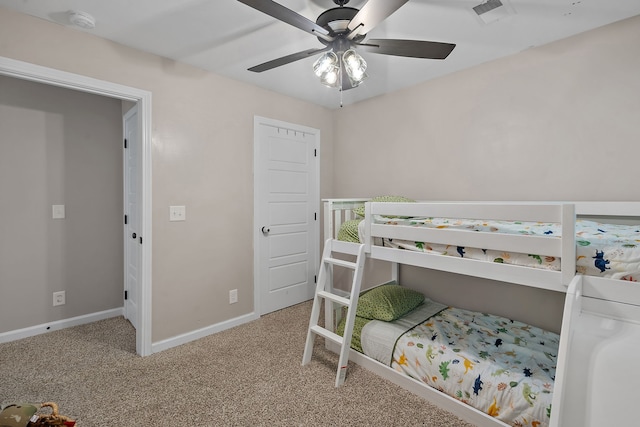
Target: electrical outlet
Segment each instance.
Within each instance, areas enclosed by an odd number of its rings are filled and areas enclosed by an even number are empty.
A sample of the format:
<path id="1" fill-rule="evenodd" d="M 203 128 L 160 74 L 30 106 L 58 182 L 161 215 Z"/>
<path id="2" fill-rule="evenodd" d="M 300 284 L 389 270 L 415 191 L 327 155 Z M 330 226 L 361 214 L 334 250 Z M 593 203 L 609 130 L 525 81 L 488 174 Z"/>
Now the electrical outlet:
<path id="1" fill-rule="evenodd" d="M 232 304 L 237 303 L 238 301 L 238 293 L 237 289 L 234 289 L 229 291 L 229 303 Z"/>
<path id="2" fill-rule="evenodd" d="M 58 306 L 66 304 L 66 292 L 64 291 L 60 291 L 58 292 L 54 292 L 53 295 L 53 306 Z"/>

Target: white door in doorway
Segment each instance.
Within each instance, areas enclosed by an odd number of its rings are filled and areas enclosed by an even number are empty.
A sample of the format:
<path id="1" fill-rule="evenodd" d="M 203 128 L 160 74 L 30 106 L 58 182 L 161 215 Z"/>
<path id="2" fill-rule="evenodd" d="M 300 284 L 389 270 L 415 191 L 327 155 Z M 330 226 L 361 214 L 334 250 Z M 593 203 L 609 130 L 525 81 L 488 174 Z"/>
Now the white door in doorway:
<path id="1" fill-rule="evenodd" d="M 124 316 L 137 330 L 138 324 L 138 300 L 140 280 L 141 239 L 140 226 L 141 222 L 139 200 L 141 190 L 138 176 L 140 157 L 139 153 L 138 116 L 138 109 L 137 104 L 124 115 L 124 204 L 125 210 L 124 243 Z"/>
<path id="2" fill-rule="evenodd" d="M 264 118 L 256 117 L 254 123 L 254 249 L 254 279 L 256 308 L 261 315 L 311 299 L 315 291 L 315 278 L 318 264 L 319 232 L 319 130 Z"/>

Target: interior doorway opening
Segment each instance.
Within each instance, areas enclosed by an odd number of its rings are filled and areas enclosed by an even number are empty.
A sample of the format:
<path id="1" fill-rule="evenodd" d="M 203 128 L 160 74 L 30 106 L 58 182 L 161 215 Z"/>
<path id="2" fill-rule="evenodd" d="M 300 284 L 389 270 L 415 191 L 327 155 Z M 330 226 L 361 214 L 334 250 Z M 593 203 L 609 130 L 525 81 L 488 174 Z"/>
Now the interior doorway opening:
<path id="1" fill-rule="evenodd" d="M 136 178 L 140 184 L 140 190 L 136 200 L 139 206 L 139 237 L 145 238 L 140 245 L 139 260 L 139 280 L 136 286 L 137 295 L 136 326 L 136 353 L 142 356 L 150 355 L 152 351 L 151 332 L 151 252 L 152 243 L 151 222 L 151 93 L 146 91 L 80 75 L 57 70 L 8 58 L 0 57 L 0 75 L 22 79 L 40 83 L 94 94 L 127 101 L 135 104 L 137 108 L 137 131 L 136 141 L 132 141 L 139 150 L 139 167 L 136 173 Z"/>

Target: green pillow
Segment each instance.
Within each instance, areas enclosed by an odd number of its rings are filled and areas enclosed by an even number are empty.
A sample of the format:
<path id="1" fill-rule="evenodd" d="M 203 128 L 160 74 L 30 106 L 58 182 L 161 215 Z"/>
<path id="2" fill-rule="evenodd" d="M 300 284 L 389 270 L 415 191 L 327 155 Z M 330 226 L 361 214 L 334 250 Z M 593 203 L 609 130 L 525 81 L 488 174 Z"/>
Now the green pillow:
<path id="1" fill-rule="evenodd" d="M 371 319 L 367 319 L 356 316 L 355 318 L 351 342 L 351 347 L 361 353 L 364 353 L 361 344 L 361 336 L 363 327 L 368 323 L 371 322 Z M 338 324 L 336 329 L 336 333 L 341 336 L 344 336 L 344 332 L 346 320 L 345 316 Z"/>
<path id="2" fill-rule="evenodd" d="M 356 315 L 360 317 L 385 321 L 393 321 L 404 315 L 423 303 L 425 297 L 422 293 L 406 288 L 400 286 L 393 282 L 379 286 L 365 292 L 360 296 L 357 307 Z"/>
<path id="3" fill-rule="evenodd" d="M 337 236 L 338 240 L 347 242 L 360 243 L 358 231 L 358 225 L 363 219 L 358 219 L 356 220 L 350 220 L 346 221 L 342 224 L 340 228 Z"/>
<path id="4" fill-rule="evenodd" d="M 370 202 L 382 202 L 409 203 L 413 203 L 416 201 L 402 196 L 378 196 L 371 199 Z M 353 211 L 356 215 L 364 218 L 365 214 L 365 206 L 360 206 L 362 207 L 355 208 Z"/>

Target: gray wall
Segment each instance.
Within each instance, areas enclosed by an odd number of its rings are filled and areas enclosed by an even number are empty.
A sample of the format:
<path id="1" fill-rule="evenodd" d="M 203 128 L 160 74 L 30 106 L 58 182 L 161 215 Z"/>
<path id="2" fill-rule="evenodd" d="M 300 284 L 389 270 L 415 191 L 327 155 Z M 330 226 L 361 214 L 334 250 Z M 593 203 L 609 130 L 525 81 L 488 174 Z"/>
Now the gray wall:
<path id="1" fill-rule="evenodd" d="M 640 177 L 637 160 L 640 156 L 640 128 L 637 121 L 640 116 L 640 50 L 636 42 L 640 39 L 640 16 L 623 21 L 434 80 L 418 86 L 343 108 L 335 114 L 335 196 L 363 197 L 399 193 L 416 199 L 447 200 L 598 200 L 603 201 L 638 200 L 637 183 Z M 354 138 L 354 124 L 360 124 Z"/>
<path id="2" fill-rule="evenodd" d="M 0 333 L 122 306 L 123 285 L 122 188 L 122 110 L 121 101 L 6 77 L 0 76 L 0 251 Z M 66 291 L 66 305 L 52 307 L 52 293 L 56 291 Z M 64 204 L 66 209 L 66 219 L 52 219 L 53 204 Z"/>

